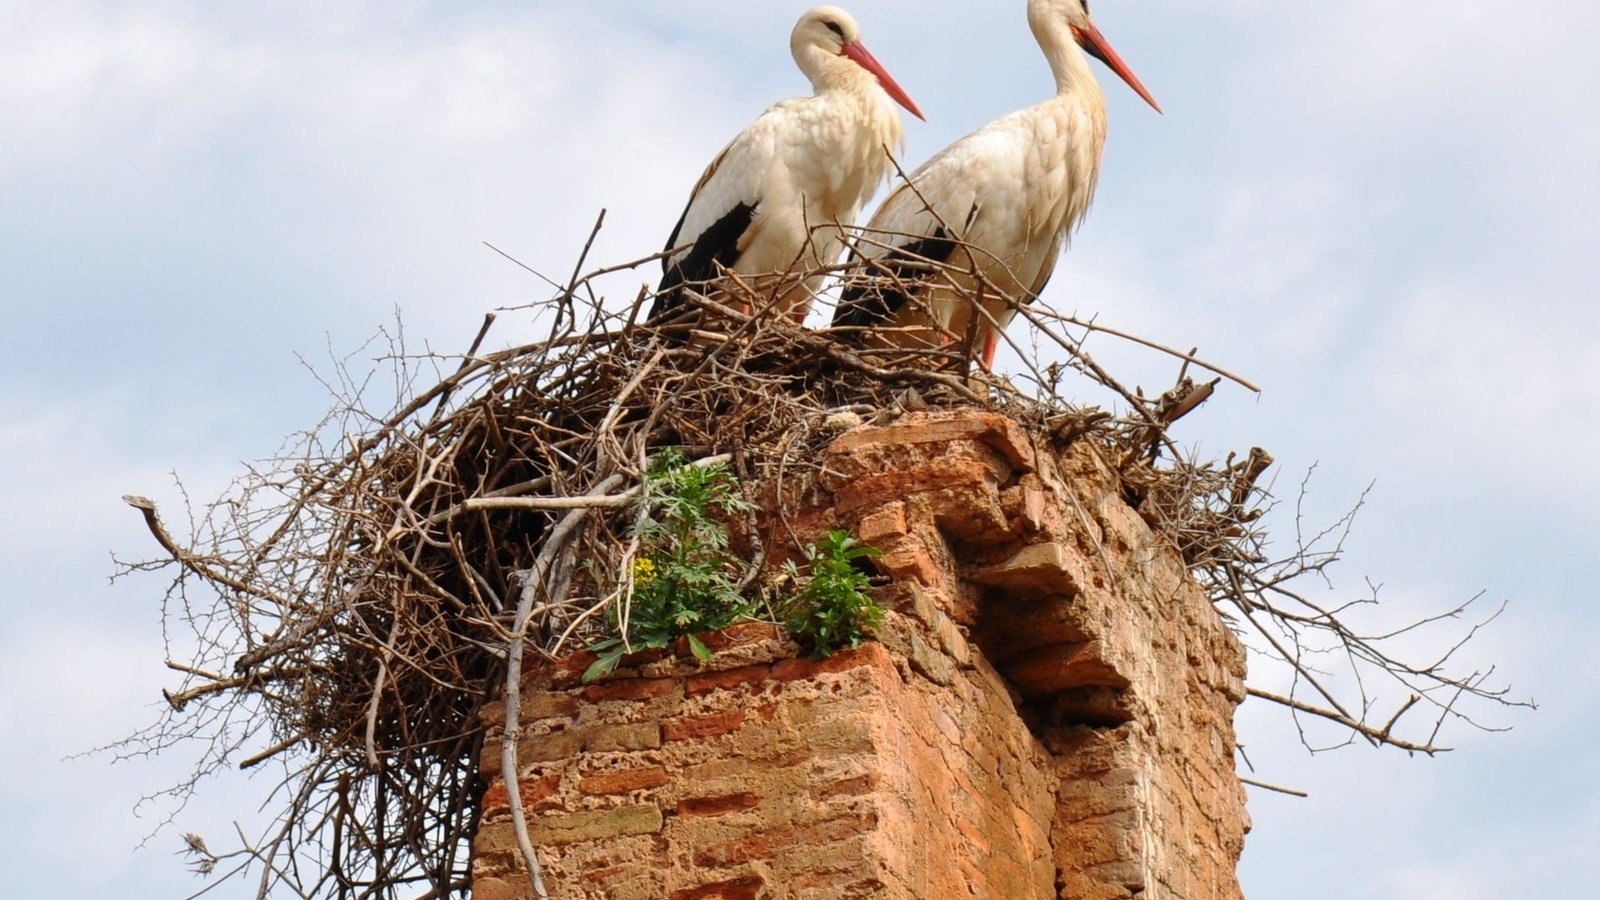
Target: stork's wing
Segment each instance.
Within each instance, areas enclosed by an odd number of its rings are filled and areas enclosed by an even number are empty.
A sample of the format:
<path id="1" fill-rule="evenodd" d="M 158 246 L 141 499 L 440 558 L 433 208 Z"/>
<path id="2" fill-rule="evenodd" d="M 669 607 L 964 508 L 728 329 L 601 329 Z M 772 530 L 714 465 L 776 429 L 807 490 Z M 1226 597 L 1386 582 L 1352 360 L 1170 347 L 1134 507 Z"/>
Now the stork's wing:
<path id="1" fill-rule="evenodd" d="M 667 314 L 682 305 L 680 286 L 684 284 L 706 281 L 716 276 L 719 266 L 732 267 L 747 246 L 762 198 L 761 191 L 770 168 L 778 164 L 773 117 L 775 108 L 762 115 L 724 148 L 706 169 L 692 191 L 687 204 L 664 249 L 685 248 L 663 260 L 664 273 L 649 318 Z"/>
<path id="2" fill-rule="evenodd" d="M 845 288 L 831 324 L 836 327 L 864 328 L 885 323 L 906 303 L 917 274 L 924 265 L 947 262 L 957 245 L 944 225 L 931 215 L 927 215 L 932 230 L 923 235 L 919 230 L 879 227 L 877 215 L 869 225 L 858 255 L 871 261 L 864 272 L 871 280 L 849 284 Z M 905 185 L 900 190 L 910 194 Z"/>
<path id="3" fill-rule="evenodd" d="M 875 262 L 866 272 L 880 279 L 875 283 L 849 285 L 844 291 L 833 321 L 834 326 L 866 327 L 888 322 L 909 298 L 899 285 L 914 280 L 920 265 L 947 262 L 980 212 L 979 197 L 984 175 L 979 164 L 985 135 L 981 130 L 945 148 L 911 174 L 907 182 L 899 185 L 877 210 L 861 236 L 856 255 Z"/>
<path id="4" fill-rule="evenodd" d="M 1036 301 L 1050 280 L 1060 258 L 1062 245 L 1065 240 L 1065 232 L 1058 232 L 1055 236 L 1048 251 L 1044 254 L 1041 267 L 1028 290 L 1027 296 L 1020 299 L 1026 303 L 1031 303 Z"/>

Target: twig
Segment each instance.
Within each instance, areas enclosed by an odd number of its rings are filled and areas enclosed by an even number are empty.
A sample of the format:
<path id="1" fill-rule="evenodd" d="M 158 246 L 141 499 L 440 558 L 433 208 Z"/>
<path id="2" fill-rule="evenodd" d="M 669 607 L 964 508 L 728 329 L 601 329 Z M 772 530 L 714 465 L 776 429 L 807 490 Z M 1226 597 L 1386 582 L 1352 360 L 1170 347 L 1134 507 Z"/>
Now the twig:
<path id="1" fill-rule="evenodd" d="M 485 351 L 490 315 L 461 356 L 409 351 L 399 324 L 380 333 L 380 372 L 352 369 L 373 357 L 365 346 L 315 375 L 334 397 L 329 413 L 264 462 L 249 464 L 221 498 L 189 509 L 189 541 L 175 541 L 150 500 L 129 496 L 161 550 L 154 560 L 118 564 L 121 574 L 174 569 L 164 600 L 171 669 L 181 676 L 153 726 L 108 750 L 122 758 L 200 746 L 193 776 L 150 800 L 181 805 L 212 772 L 283 757 L 285 774 L 269 796 L 275 824 L 232 856 L 259 895 L 358 898 L 457 890 L 472 873 L 470 839 L 482 813 L 476 786 L 485 737 L 481 706 L 498 694 L 508 706 L 500 753 L 521 857 L 537 890 L 545 889 L 517 782 L 521 676 L 531 659 L 552 658 L 629 622 L 644 473 L 658 450 L 674 446 L 700 466 L 733 459 L 746 496 L 777 496 L 779 505 L 746 522 L 752 561 L 737 589 L 754 588 L 785 555 L 770 551 L 791 523 L 786 501 L 812 495 L 823 416 L 841 408 L 878 423 L 917 409 L 981 409 L 1007 414 L 1054 446 L 1078 444 L 1123 478 L 1125 494 L 1158 535 L 1176 547 L 1213 600 L 1262 652 L 1290 667 L 1296 690 L 1317 690 L 1326 710 L 1288 697 L 1303 739 L 1305 714 L 1325 716 L 1371 743 L 1430 753 L 1447 720 L 1480 728 L 1472 704 L 1522 705 L 1483 670 L 1445 671 L 1492 614 L 1419 661 L 1384 642 L 1460 621 L 1472 601 L 1410 623 L 1363 630 L 1358 617 L 1378 596 L 1324 603 L 1296 586 L 1307 575 L 1321 580 L 1340 553 L 1351 515 L 1316 530 L 1295 519 L 1288 550 L 1270 549 L 1259 521 L 1271 503 L 1264 450 L 1217 463 L 1193 460 L 1168 432 L 1214 390 L 1191 380 L 1191 366 L 1255 387 L 1198 357 L 1008 296 L 977 270 L 1001 266 L 969 245 L 949 264 L 924 261 L 886 275 L 915 304 L 923 283 L 959 302 L 1005 301 L 1029 327 L 1006 335 L 1023 366 L 1007 379 L 972 370 L 976 329 L 957 335 L 935 325 L 925 347 L 862 346 L 860 330 L 809 330 L 772 317 L 794 287 L 881 274 L 860 260 L 767 276 L 728 272 L 684 290 L 685 308 L 668 322 L 637 322 L 648 288 L 609 304 L 595 293 L 600 277 L 662 258 L 660 254 L 583 273 L 605 215 L 600 215 L 569 278 L 531 308 L 547 334 L 523 344 Z M 1173 387 L 1151 400 L 1083 352 L 1081 325 L 1182 359 Z M 1407 698 L 1379 728 L 1372 674 L 1399 680 Z M 1082 387 L 1108 396 L 1110 412 L 1071 397 L 1069 371 L 1088 376 Z M 1094 532 L 1094 504 L 1071 499 L 1084 527 Z M 386 413 L 369 406 L 380 388 L 396 398 Z M 923 335 L 896 335 L 880 342 L 915 344 Z M 1396 731 L 1434 732 L 1421 743 Z"/>
<path id="2" fill-rule="evenodd" d="M 1273 693 L 1254 687 L 1246 687 L 1249 695 L 1273 702 L 1297 711 L 1321 717 L 1337 723 L 1376 742 L 1387 744 L 1406 751 L 1432 756 L 1438 753 L 1449 752 L 1452 748 L 1435 746 L 1431 744 L 1417 744 L 1389 735 L 1387 727 L 1380 729 L 1373 728 L 1341 712 L 1308 704 L 1293 698 Z"/>
<path id="3" fill-rule="evenodd" d="M 531 886 L 538 900 L 548 900 L 539 861 L 529 835 L 518 784 L 517 748 L 520 741 L 520 686 L 524 644 L 531 614 L 554 558 L 574 530 L 585 520 L 592 506 L 570 510 L 547 536 L 538 560 L 526 577 L 508 647 L 505 697 L 506 719 L 501 751 L 502 772 L 506 782 L 514 829 L 518 845 L 529 871 Z M 604 496 L 623 482 L 625 476 L 613 474 L 601 480 L 589 493 L 590 498 Z"/>
<path id="4" fill-rule="evenodd" d="M 1309 793 L 1301 790 L 1274 785 L 1243 776 L 1239 776 L 1239 781 L 1244 784 L 1268 790 L 1293 796 L 1303 798 L 1309 797 Z"/>
<path id="5" fill-rule="evenodd" d="M 282 741 L 258 753 L 244 759 L 239 764 L 239 769 L 244 770 L 249 769 L 292 747 L 296 744 L 306 739 L 307 735 L 302 733 Z"/>

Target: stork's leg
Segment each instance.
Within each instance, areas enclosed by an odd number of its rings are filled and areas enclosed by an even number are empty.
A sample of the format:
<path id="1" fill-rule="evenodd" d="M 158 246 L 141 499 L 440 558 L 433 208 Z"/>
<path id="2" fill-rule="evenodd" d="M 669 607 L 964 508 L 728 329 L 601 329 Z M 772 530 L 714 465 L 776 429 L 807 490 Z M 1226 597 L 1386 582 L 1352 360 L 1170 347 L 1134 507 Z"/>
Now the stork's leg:
<path id="1" fill-rule="evenodd" d="M 984 371 L 991 374 L 993 370 L 993 361 L 997 352 L 999 335 L 997 331 L 986 327 L 985 332 L 981 363 Z"/>

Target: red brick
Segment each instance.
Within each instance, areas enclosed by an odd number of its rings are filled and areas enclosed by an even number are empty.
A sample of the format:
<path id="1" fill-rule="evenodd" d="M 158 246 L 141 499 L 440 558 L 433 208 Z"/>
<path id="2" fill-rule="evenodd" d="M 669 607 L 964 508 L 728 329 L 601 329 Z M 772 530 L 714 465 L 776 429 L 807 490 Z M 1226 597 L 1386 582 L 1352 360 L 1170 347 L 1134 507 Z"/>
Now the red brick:
<path id="1" fill-rule="evenodd" d="M 886 620 L 883 645 L 821 661 L 780 661 L 792 645 L 763 624 L 702 638 L 721 654 L 706 666 L 672 654 L 642 669 L 621 668 L 593 690 L 575 683 L 593 656 L 569 659 L 554 689 L 550 665 L 530 669 L 523 691 L 521 768 L 530 783 L 549 771 L 573 772 L 544 802 L 568 806 L 529 815 L 552 894 L 626 900 L 770 900 L 777 895 L 863 900 L 887 896 L 1124 899 L 1132 892 L 1239 900 L 1232 869 L 1243 835 L 1242 790 L 1233 779 L 1229 699 L 1236 701 L 1243 657 L 1177 556 L 1122 501 L 1120 482 L 1095 441 L 1081 440 L 1017 480 L 1033 450 L 983 420 L 951 428 L 944 413 L 903 418 L 853 449 L 842 443 L 810 485 L 761 485 L 768 509 L 779 498 L 802 540 L 839 526 L 878 543 L 895 584 L 876 592 L 902 615 Z M 484 893 L 528 894 L 501 789 L 488 800 L 501 814 L 482 823 L 473 870 Z M 1121 729 L 1095 728 L 1102 693 L 1141 715 Z M 1032 698 L 1042 720 L 1063 723 L 1032 733 L 1016 712 Z M 768 521 L 769 564 L 781 564 L 787 535 Z M 485 709 L 486 741 L 499 739 L 496 710 Z M 943 690 L 951 665 L 964 668 L 954 690 Z M 1133 683 L 1117 688 L 1091 661 Z M 1163 727 L 1141 721 L 1148 710 L 1164 710 Z M 1046 698 L 1072 713 L 1062 718 L 1042 706 Z M 484 773 L 493 775 L 499 754 L 485 753 Z M 973 669 L 980 647 L 999 656 Z M 677 686 L 652 695 L 665 675 Z M 923 786 L 891 797 L 903 783 Z"/>
<path id="2" fill-rule="evenodd" d="M 678 688 L 678 680 L 671 678 L 629 678 L 592 684 L 586 687 L 583 692 L 584 699 L 590 702 L 601 702 L 609 700 L 638 701 L 666 696 Z"/>
<path id="3" fill-rule="evenodd" d="M 578 698 L 572 692 L 560 691 L 535 691 L 524 695 L 521 704 L 522 708 L 521 721 L 525 723 L 534 720 L 546 718 L 571 717 L 577 714 L 579 706 Z M 504 721 L 503 712 L 500 721 Z"/>
<path id="4" fill-rule="evenodd" d="M 509 792 L 505 782 L 497 780 L 486 790 L 482 800 L 484 817 L 502 814 L 509 810 Z"/>
<path id="5" fill-rule="evenodd" d="M 741 726 L 745 715 L 744 711 L 735 709 L 727 712 L 665 720 L 661 725 L 663 739 L 669 741 L 706 738 L 733 732 Z"/>
<path id="6" fill-rule="evenodd" d="M 598 774 L 582 778 L 579 782 L 579 790 L 583 793 L 593 795 L 611 795 L 627 793 L 638 790 L 645 790 L 661 786 L 670 780 L 670 776 L 664 767 L 654 766 Z"/>
<path id="7" fill-rule="evenodd" d="M 559 808 L 561 804 L 555 797 L 559 789 L 562 777 L 559 772 L 536 778 L 519 778 L 519 786 L 524 810 L 549 809 Z M 497 780 L 486 791 L 483 800 L 483 813 L 485 817 L 510 813 L 508 790 L 505 781 Z"/>
<path id="8" fill-rule="evenodd" d="M 670 895 L 670 900 L 755 900 L 765 883 L 763 878 L 757 874 L 734 879 L 676 891 Z"/>
<path id="9" fill-rule="evenodd" d="M 912 444 L 946 444 L 953 441 L 972 440 L 978 441 L 1000 452 L 1012 466 L 1031 471 L 1036 465 L 1034 450 L 1026 432 L 1016 421 L 997 413 L 978 413 L 968 410 L 910 415 L 890 425 L 857 427 L 835 439 L 825 451 L 830 455 L 852 453 L 879 444 L 907 445 Z"/>
<path id="10" fill-rule="evenodd" d="M 528 894 L 529 886 L 525 878 L 520 882 L 499 878 L 475 878 L 472 884 L 472 897 L 476 900 L 520 900 Z"/>
<path id="11" fill-rule="evenodd" d="M 584 673 L 598 658 L 597 654 L 590 651 L 585 650 L 573 653 L 555 663 L 551 670 L 551 682 L 557 685 L 570 685 L 578 683 Z"/>
<path id="12" fill-rule="evenodd" d="M 759 622 L 747 622 L 730 626 L 722 631 L 702 633 L 696 636 L 712 651 L 719 652 L 735 647 L 748 646 L 768 642 L 781 641 L 783 632 L 776 625 Z M 688 655 L 689 651 L 687 641 L 683 640 L 680 655 Z"/>
<path id="13" fill-rule="evenodd" d="M 792 658 L 778 662 L 773 666 L 771 676 L 774 680 L 789 681 L 813 678 L 819 675 L 836 673 L 867 665 L 888 669 L 893 667 L 892 661 L 882 646 L 876 643 L 870 643 L 854 650 L 842 650 L 823 660 L 817 660 L 809 658 Z"/>
<path id="14" fill-rule="evenodd" d="M 877 814 L 867 813 L 834 819 L 802 827 L 760 832 L 709 847 L 697 854 L 694 860 L 695 864 L 702 867 L 728 866 L 753 860 L 771 858 L 781 853 L 799 851 L 835 842 L 872 829 L 877 825 Z"/>
<path id="15" fill-rule="evenodd" d="M 969 458 L 951 457 L 929 462 L 915 468 L 895 468 L 876 474 L 857 475 L 836 488 L 837 511 L 842 514 L 878 507 L 918 494 L 932 494 L 942 509 L 954 517 L 991 505 L 999 513 L 996 485 L 1003 475 L 1004 464 L 997 459 L 985 460 Z"/>
<path id="16" fill-rule="evenodd" d="M 905 513 L 905 506 L 903 502 L 896 501 L 862 517 L 856 531 L 857 538 L 863 543 L 870 545 L 878 545 L 887 540 L 904 536 L 909 531 Z"/>
<path id="17" fill-rule="evenodd" d="M 935 586 L 941 583 L 942 577 L 940 568 L 929 551 L 921 543 L 914 541 L 906 541 L 888 549 L 886 553 L 879 558 L 878 566 L 889 575 L 897 579 L 911 579 L 923 585 Z"/>
<path id="18" fill-rule="evenodd" d="M 685 687 L 687 695 L 695 696 L 721 689 L 730 689 L 765 680 L 770 674 L 772 666 L 761 664 L 741 667 L 718 672 L 710 672 L 691 676 L 686 680 Z"/>
<path id="19" fill-rule="evenodd" d="M 756 794 L 744 792 L 725 796 L 693 798 L 680 801 L 677 807 L 678 814 L 683 817 L 714 816 L 752 808 L 759 804 L 760 799 Z"/>
<path id="20" fill-rule="evenodd" d="M 718 867 L 773 857 L 782 849 L 795 846 L 782 835 L 769 832 L 763 832 L 715 845 L 696 854 L 694 862 L 699 867 Z"/>
<path id="21" fill-rule="evenodd" d="M 744 646 L 769 641 L 781 641 L 784 637 L 783 629 L 775 624 L 763 622 L 745 622 L 731 626 L 719 633 L 727 640 L 726 647 Z"/>
<path id="22" fill-rule="evenodd" d="M 872 791 L 876 785 L 877 778 L 871 774 L 865 774 L 853 778 L 845 779 L 814 788 L 812 794 L 818 799 L 825 799 L 842 796 L 858 796 L 866 794 Z"/>

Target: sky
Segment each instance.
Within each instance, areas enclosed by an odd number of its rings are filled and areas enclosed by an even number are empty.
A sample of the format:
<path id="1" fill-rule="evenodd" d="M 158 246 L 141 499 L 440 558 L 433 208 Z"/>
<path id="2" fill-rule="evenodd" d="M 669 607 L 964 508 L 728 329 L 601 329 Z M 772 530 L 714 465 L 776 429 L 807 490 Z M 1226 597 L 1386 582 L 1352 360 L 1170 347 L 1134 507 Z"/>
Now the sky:
<path id="1" fill-rule="evenodd" d="M 121 737 L 155 717 L 164 685 L 158 578 L 108 584 L 112 551 L 135 557 L 153 549 L 122 493 L 149 494 L 176 516 L 175 472 L 200 500 L 324 411 L 328 399 L 312 373 L 400 316 L 413 349 L 463 350 L 486 311 L 544 298 L 546 285 L 484 246 L 487 241 L 553 278 L 568 274 L 598 212 L 608 212 L 591 260 L 620 263 L 659 249 L 702 166 L 767 103 L 807 90 L 785 49 L 802 4 L 786 2 L 304 2 L 0 2 L 0 462 L 0 864 L 18 897 L 171 899 L 203 886 L 177 855 L 181 830 L 219 836 L 263 799 L 265 781 L 221 777 L 146 843 L 163 814 L 137 800 L 183 776 L 192 750 L 121 763 L 73 755 Z M 1600 71 L 1591 60 L 1600 7 L 1580 0 L 1328 2 L 1093 3 L 1099 27 L 1165 108 L 1159 117 L 1101 68 L 1112 124 L 1096 203 L 1044 297 L 1047 303 L 1211 358 L 1263 386 L 1260 396 L 1226 385 L 1174 435 L 1203 456 L 1261 445 L 1277 456 L 1276 493 L 1289 499 L 1312 470 L 1307 518 L 1326 522 L 1371 488 L 1326 596 L 1349 598 L 1381 583 L 1379 620 L 1401 622 L 1477 595 L 1509 609 L 1468 651 L 1467 663 L 1490 666 L 1539 711 L 1481 710 L 1503 734 L 1446 728 L 1452 752 L 1430 760 L 1362 746 L 1312 756 L 1281 709 L 1251 700 L 1237 719 L 1258 779 L 1308 791 L 1305 800 L 1253 789 L 1241 877 L 1249 897 L 1470 899 L 1580 895 L 1600 839 L 1600 630 L 1589 610 L 1600 529 L 1600 296 L 1593 254 L 1600 250 Z M 988 119 L 1046 97 L 1051 83 L 1016 0 L 854 0 L 866 42 L 929 116 L 906 124 L 911 164 Z M 1089 349 L 1127 382 L 1166 388 L 1172 361 L 1100 338 Z M 619 303 L 649 276 L 625 272 L 606 283 Z M 507 314 L 490 344 L 519 336 L 517 315 Z"/>

